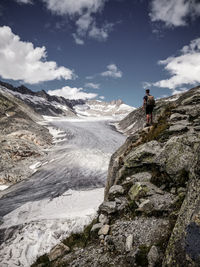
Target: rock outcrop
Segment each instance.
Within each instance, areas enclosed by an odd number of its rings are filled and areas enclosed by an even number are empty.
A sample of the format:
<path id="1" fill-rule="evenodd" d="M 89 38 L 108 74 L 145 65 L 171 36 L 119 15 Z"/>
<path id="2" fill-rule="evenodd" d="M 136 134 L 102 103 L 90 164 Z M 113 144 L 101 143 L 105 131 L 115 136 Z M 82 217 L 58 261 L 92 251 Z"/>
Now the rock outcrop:
<path id="1" fill-rule="evenodd" d="M 156 119 L 154 125 L 144 129 L 141 120 L 137 121 L 137 116 L 140 117 L 141 109 L 134 111 L 120 123 L 121 127 L 128 120 L 130 125 L 126 124 L 126 128 L 133 124 L 138 126 L 132 130 L 133 134 L 128 137 L 124 145 L 117 150 L 111 158 L 105 193 L 105 200 L 99 208 L 97 219 L 80 234 L 74 234 L 62 242 L 68 247 L 70 251 L 53 261 L 47 254 L 40 258 L 33 266 L 78 266 L 82 267 L 97 266 L 139 266 L 171 266 L 181 267 L 186 266 L 200 266 L 200 126 L 200 87 L 196 87 L 174 99 L 159 100 L 154 114 Z M 135 117 L 133 122 L 131 116 Z"/>

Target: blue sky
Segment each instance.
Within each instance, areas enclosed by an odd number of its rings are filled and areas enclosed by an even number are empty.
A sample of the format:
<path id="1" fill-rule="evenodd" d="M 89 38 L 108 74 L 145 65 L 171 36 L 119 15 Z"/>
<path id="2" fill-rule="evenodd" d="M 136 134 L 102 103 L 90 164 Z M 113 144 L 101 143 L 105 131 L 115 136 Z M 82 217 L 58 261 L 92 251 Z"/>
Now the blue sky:
<path id="1" fill-rule="evenodd" d="M 68 98 L 74 98 L 103 99 L 107 101 L 120 98 L 127 104 L 137 107 L 141 105 L 145 87 L 150 88 L 152 93 L 156 97 L 168 96 L 192 87 L 200 83 L 200 1 L 169 0 L 40 0 L 1 0 L 0 5 L 0 79 L 18 86 L 22 84 L 35 91 L 44 89 L 50 93 L 64 96 Z"/>

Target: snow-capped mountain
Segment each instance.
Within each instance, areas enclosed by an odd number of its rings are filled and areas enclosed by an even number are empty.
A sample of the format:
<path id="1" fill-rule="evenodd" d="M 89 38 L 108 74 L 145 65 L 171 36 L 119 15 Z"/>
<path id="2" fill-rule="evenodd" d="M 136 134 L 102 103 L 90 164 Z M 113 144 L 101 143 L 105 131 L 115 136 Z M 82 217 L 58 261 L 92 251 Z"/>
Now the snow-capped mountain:
<path id="1" fill-rule="evenodd" d="M 34 92 L 24 86 L 14 87 L 8 83 L 0 82 L 0 88 L 5 91 L 10 93 L 24 102 L 29 106 L 34 109 L 35 112 L 41 115 L 54 116 L 62 116 L 73 117 L 77 116 L 86 117 L 112 117 L 116 119 L 122 119 L 132 111 L 134 110 L 134 108 L 123 103 L 122 100 L 118 100 L 109 102 L 107 102 L 96 100 L 87 100 L 89 101 L 81 100 L 70 100 L 63 97 L 53 95 L 49 95 L 46 91 L 43 90 L 38 92 Z"/>
<path id="2" fill-rule="evenodd" d="M 134 108 L 125 104 L 124 104 L 122 100 L 115 100 L 110 102 L 106 102 L 97 100 L 89 100 L 83 105 L 78 105 L 74 106 L 74 108 L 77 114 L 84 116 L 100 117 L 104 116 L 109 117 L 113 117 L 118 119 L 122 119 L 123 118 L 128 114 L 134 110 Z"/>

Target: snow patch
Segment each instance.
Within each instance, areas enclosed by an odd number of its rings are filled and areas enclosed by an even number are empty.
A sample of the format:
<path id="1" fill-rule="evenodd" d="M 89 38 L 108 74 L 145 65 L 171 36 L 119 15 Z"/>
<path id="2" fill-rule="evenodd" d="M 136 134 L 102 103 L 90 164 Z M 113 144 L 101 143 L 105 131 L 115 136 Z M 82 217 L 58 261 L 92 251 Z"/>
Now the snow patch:
<path id="1" fill-rule="evenodd" d="M 0 191 L 2 191 L 8 188 L 10 186 L 6 185 L 0 185 Z"/>
<path id="2" fill-rule="evenodd" d="M 29 166 L 30 169 L 35 170 L 40 167 L 41 167 L 42 163 L 41 162 L 37 162 Z"/>

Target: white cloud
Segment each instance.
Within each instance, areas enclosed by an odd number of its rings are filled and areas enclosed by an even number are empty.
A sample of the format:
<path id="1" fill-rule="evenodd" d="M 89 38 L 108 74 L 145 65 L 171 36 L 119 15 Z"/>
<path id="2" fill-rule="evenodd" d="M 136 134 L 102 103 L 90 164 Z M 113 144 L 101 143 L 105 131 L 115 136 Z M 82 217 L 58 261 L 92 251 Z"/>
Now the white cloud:
<path id="1" fill-rule="evenodd" d="M 87 83 L 86 82 L 85 87 L 95 89 L 99 89 L 100 88 L 100 84 L 92 83 Z"/>
<path id="2" fill-rule="evenodd" d="M 72 35 L 74 39 L 76 44 L 80 45 L 84 45 L 84 40 L 80 39 L 80 37 L 77 37 L 79 36 L 75 33 L 72 34 Z"/>
<path id="3" fill-rule="evenodd" d="M 142 85 L 144 89 L 148 89 L 147 88 L 151 87 L 152 83 L 148 82 L 142 82 Z"/>
<path id="4" fill-rule="evenodd" d="M 112 31 L 114 24 L 112 23 L 108 23 L 104 24 L 102 28 L 98 28 L 94 22 L 88 34 L 89 36 L 90 37 L 100 41 L 105 41 L 109 37 L 109 33 Z"/>
<path id="5" fill-rule="evenodd" d="M 200 83 L 200 38 L 199 38 L 190 42 L 189 46 L 184 46 L 180 51 L 180 55 L 176 56 L 168 57 L 167 59 L 157 62 L 161 65 L 165 65 L 165 70 L 172 76 L 168 79 L 165 79 L 152 84 L 159 87 L 168 88 L 173 90 L 177 90 L 177 87 L 180 87 L 184 85 L 194 85 L 198 83 Z"/>
<path id="6" fill-rule="evenodd" d="M 74 88 L 67 86 L 64 87 L 60 89 L 53 90 L 49 90 L 47 94 L 60 96 L 67 98 L 65 99 L 81 99 L 85 100 L 88 99 L 92 99 L 98 96 L 97 94 L 91 93 L 87 93 L 83 91 L 83 88 L 78 88 L 74 87 Z"/>
<path id="7" fill-rule="evenodd" d="M 97 12 L 102 9 L 106 0 L 43 0 L 44 3 L 46 3 L 48 9 L 52 11 L 54 13 L 61 15 L 67 15 L 65 14 L 72 15 L 82 15 L 84 12 L 93 13 Z"/>
<path id="8" fill-rule="evenodd" d="M 115 64 L 111 64 L 107 66 L 107 71 L 101 73 L 102 76 L 117 78 L 121 78 L 122 77 L 122 73 Z"/>
<path id="9" fill-rule="evenodd" d="M 12 32 L 11 28 L 7 26 L 2 26 L 4 27 L 0 27 L 0 76 L 5 79 L 20 80 L 26 83 L 33 84 L 41 82 L 53 80 L 58 79 L 63 79 L 67 80 L 75 77 L 72 70 L 64 67 L 58 67 L 55 61 L 46 61 L 47 56 L 46 47 L 38 47 L 34 48 L 33 44 L 29 42 L 20 41 L 20 37 L 16 35 Z"/>
<path id="10" fill-rule="evenodd" d="M 90 13 L 87 13 L 83 15 L 76 21 L 76 25 L 78 29 L 77 28 L 77 33 L 81 36 L 83 35 L 84 36 L 87 31 L 88 30 L 90 26 L 93 21 L 93 19 Z"/>
<path id="11" fill-rule="evenodd" d="M 98 97 L 102 100 L 104 100 L 106 98 L 103 96 Z"/>
<path id="12" fill-rule="evenodd" d="M 185 88 L 177 88 L 179 89 L 175 89 L 172 91 L 172 95 L 174 95 L 182 93 L 187 91 L 189 89 Z"/>
<path id="13" fill-rule="evenodd" d="M 77 28 L 75 33 L 72 34 L 76 44 L 83 45 L 84 43 L 83 39 L 87 37 L 95 39 L 101 41 L 107 39 L 109 34 L 113 27 L 113 24 L 109 23 L 104 24 L 102 27 L 97 27 L 96 22 L 94 15 L 96 13 L 100 13 L 103 9 L 107 0 L 41 0 L 46 4 L 47 8 L 53 13 L 60 15 L 68 15 L 73 20 L 75 20 L 75 24 Z"/>
<path id="14" fill-rule="evenodd" d="M 88 37 L 100 41 L 104 41 L 108 39 L 109 34 L 112 30 L 114 25 L 113 23 L 105 23 L 101 26 L 97 26 L 96 20 L 94 15 L 101 12 L 105 5 L 105 3 L 110 0 L 41 0 L 46 6 L 46 8 L 54 14 L 62 16 L 68 16 L 71 20 L 75 22 L 76 30 L 72 35 L 74 39 L 76 44 L 80 45 L 84 45 L 84 38 Z M 20 3 L 32 3 L 32 0 L 14 0 Z"/>
<path id="15" fill-rule="evenodd" d="M 24 4 L 31 4 L 32 2 L 32 0 L 15 0 L 16 2 Z"/>
<path id="16" fill-rule="evenodd" d="M 200 14 L 200 4 L 198 0 L 152 0 L 150 17 L 152 21 L 163 21 L 167 27 L 175 26 L 183 26 L 187 24 L 188 18 L 193 19 L 197 16 L 199 16 Z"/>
<path id="17" fill-rule="evenodd" d="M 86 78 L 87 80 L 91 80 L 94 79 L 95 75 L 91 76 L 87 76 Z"/>

